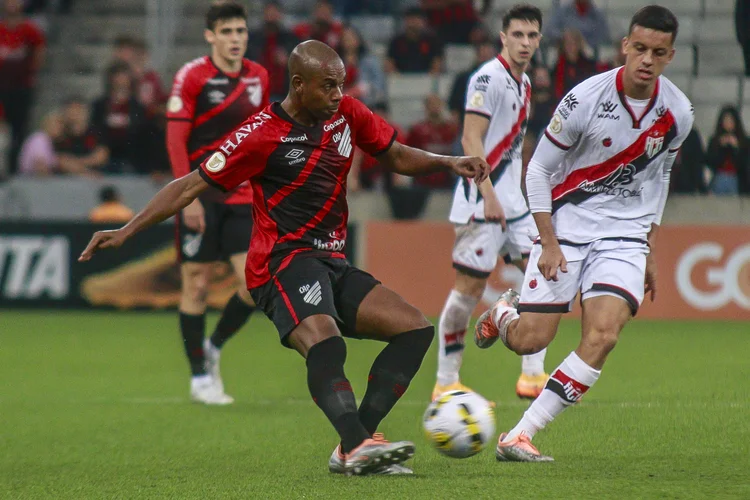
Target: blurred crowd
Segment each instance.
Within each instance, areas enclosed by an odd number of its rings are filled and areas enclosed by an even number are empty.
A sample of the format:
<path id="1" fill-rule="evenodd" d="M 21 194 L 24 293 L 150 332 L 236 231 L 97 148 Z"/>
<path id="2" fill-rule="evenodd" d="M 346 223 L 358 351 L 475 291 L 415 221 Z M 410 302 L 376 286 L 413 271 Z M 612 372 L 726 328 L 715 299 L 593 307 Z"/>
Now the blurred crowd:
<path id="1" fill-rule="evenodd" d="M 473 45 L 474 59 L 454 80 L 447 103 L 435 92 L 424 96 L 423 115 L 406 130 L 399 130 L 398 141 L 436 153 L 461 154 L 460 135 L 467 82 L 472 72 L 499 53 L 499 36 L 482 22 L 492 0 L 322 0 L 306 2 L 295 1 L 309 8 L 307 19 L 292 26 L 287 21 L 287 1 L 265 1 L 260 24 L 250 32 L 247 57 L 264 65 L 270 74 L 272 100 L 282 100 L 287 90 L 286 62 L 291 49 L 303 39 L 322 40 L 338 50 L 347 68 L 346 92 L 360 99 L 389 121 L 387 82 L 390 75 L 419 73 L 435 75 L 445 74 L 445 44 Z M 171 175 L 165 145 L 165 109 L 168 87 L 149 64 L 149 50 L 144 40 L 125 35 L 116 38 L 111 49 L 111 62 L 102 76 L 105 92 L 92 103 L 76 95 L 66 96 L 59 109 L 46 113 L 36 128 L 28 123 L 39 72 L 44 63 L 46 43 L 44 29 L 33 19 L 34 12 L 48 7 L 44 1 L 0 0 L 4 4 L 0 26 L 0 122 L 5 121 L 10 139 L 6 149 L 10 174 L 31 176 L 143 174 L 159 177 Z M 533 90 L 525 153 L 527 160 L 560 98 L 581 80 L 624 63 L 619 46 L 622 33 L 611 34 L 606 17 L 592 0 L 572 0 L 557 6 L 543 24 L 544 48 L 557 47 L 556 51 L 540 50 L 529 72 Z M 728 105 L 719 111 L 713 135 L 704 139 L 694 128 L 673 167 L 672 190 L 679 193 L 750 194 L 750 148 L 738 109 Z M 374 159 L 358 151 L 349 183 L 349 190 L 383 190 L 393 197 L 405 191 L 412 200 L 426 200 L 429 191 L 452 188 L 455 180 L 445 173 L 412 180 L 384 172 Z M 378 57 L 354 25 L 346 21 L 361 14 L 396 15 L 400 29 L 389 42 L 384 57 Z M 737 0 L 737 38 L 748 59 L 750 41 L 744 32 L 750 24 L 748 2 Z M 603 47 L 617 47 L 613 61 L 598 56 Z M 61 12 L 68 12 L 73 4 L 68 0 L 54 3 Z M 420 211 L 411 204 L 405 211 Z M 557 54 L 549 61 L 546 54 Z"/>

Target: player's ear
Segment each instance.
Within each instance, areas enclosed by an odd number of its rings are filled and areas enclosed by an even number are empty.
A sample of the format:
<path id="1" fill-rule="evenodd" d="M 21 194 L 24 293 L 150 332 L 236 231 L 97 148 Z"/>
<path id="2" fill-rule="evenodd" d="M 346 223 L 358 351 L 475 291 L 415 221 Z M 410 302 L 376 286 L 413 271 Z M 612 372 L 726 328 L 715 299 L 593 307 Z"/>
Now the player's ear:
<path id="1" fill-rule="evenodd" d="M 291 86 L 295 93 L 300 94 L 301 94 L 303 86 L 303 81 L 300 75 L 298 74 L 294 74 L 291 79 Z"/>
<path id="2" fill-rule="evenodd" d="M 629 43 L 629 39 L 627 36 L 622 38 L 621 45 L 620 49 L 622 53 L 622 54 L 626 54 L 628 45 Z"/>
<path id="3" fill-rule="evenodd" d="M 204 37 L 207 43 L 212 44 L 212 45 L 215 43 L 216 37 L 215 33 L 212 30 L 206 29 L 204 31 Z"/>
<path id="4" fill-rule="evenodd" d="M 506 45 L 507 35 L 503 32 L 505 31 L 500 30 L 499 34 L 501 42 L 503 47 Z"/>

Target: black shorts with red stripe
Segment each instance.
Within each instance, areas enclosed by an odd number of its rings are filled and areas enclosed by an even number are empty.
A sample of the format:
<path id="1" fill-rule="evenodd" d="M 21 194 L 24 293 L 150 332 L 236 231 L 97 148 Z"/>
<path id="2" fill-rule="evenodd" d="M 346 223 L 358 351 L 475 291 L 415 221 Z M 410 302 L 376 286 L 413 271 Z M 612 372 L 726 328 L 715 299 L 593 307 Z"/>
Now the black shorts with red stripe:
<path id="1" fill-rule="evenodd" d="M 300 322 L 313 315 L 327 315 L 333 317 L 344 337 L 359 338 L 356 332 L 356 318 L 360 304 L 373 288 L 381 283 L 371 275 L 353 266 L 346 259 L 333 257 L 307 256 L 303 253 L 294 257 L 288 265 L 278 272 L 265 284 L 250 290 L 252 298 L 276 327 L 283 345 L 289 348 L 288 336 Z"/>

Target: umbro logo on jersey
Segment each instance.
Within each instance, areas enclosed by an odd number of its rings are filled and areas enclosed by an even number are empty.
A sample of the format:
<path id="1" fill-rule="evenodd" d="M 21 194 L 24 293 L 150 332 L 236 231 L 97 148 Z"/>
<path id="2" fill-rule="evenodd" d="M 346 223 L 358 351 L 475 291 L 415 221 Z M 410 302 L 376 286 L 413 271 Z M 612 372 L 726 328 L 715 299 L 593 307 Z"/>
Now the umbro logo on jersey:
<path id="1" fill-rule="evenodd" d="M 290 159 L 289 165 L 294 165 L 305 161 L 307 157 L 301 156 L 304 154 L 304 150 L 298 149 L 292 149 L 284 156 Z"/>
<path id="2" fill-rule="evenodd" d="M 349 125 L 347 124 L 342 134 L 338 147 L 338 151 L 340 155 L 348 159 L 352 152 L 351 133 Z"/>
<path id="3" fill-rule="evenodd" d="M 491 77 L 490 75 L 482 75 L 478 77 L 477 78 L 477 83 L 486 85 L 490 83 Z"/>
<path id="4" fill-rule="evenodd" d="M 299 288 L 299 292 L 303 295 L 303 301 L 316 307 L 322 300 L 322 289 L 318 280 L 312 285 L 305 285 Z"/>
<path id="5" fill-rule="evenodd" d="M 213 104 L 217 104 L 221 103 L 225 99 L 226 95 L 222 92 L 218 90 L 214 90 L 208 93 L 209 101 Z"/>

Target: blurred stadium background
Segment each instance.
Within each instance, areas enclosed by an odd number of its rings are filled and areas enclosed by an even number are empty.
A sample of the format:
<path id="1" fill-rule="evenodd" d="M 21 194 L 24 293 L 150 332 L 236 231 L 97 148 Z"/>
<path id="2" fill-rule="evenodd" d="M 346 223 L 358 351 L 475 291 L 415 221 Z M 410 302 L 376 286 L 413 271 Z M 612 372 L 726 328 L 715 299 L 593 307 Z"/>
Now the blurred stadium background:
<path id="1" fill-rule="evenodd" d="M 0 498 L 194 497 L 331 498 L 324 467 L 331 436 L 304 391 L 301 364 L 277 346 L 271 324 L 257 317 L 245 329 L 264 335 L 261 343 L 243 335 L 225 359 L 226 381 L 239 403 L 232 409 L 198 416 L 187 403 L 186 374 L 173 311 L 180 292 L 171 221 L 143 233 L 122 249 L 83 266 L 74 261 L 95 229 L 112 227 L 141 207 L 172 177 L 165 149 L 164 107 L 175 73 L 186 61 L 209 53 L 203 35 L 206 0 L 1 0 L 5 7 L 0 23 L 0 283 L 0 363 L 9 374 L 0 393 L 0 425 L 14 431 L 0 438 L 10 452 L 0 458 Z M 695 129 L 674 168 L 659 258 L 661 289 L 657 304 L 645 304 L 609 374 L 579 409 L 586 426 L 602 430 L 602 441 L 593 440 L 568 418 L 544 442 L 569 465 L 542 473 L 532 492 L 545 497 L 748 497 L 747 424 L 748 397 L 736 383 L 749 375 L 746 359 L 750 313 L 750 146 L 742 123 L 750 123 L 750 0 L 662 0 L 680 19 L 675 58 L 666 72 L 695 105 Z M 441 153 L 459 151 L 462 94 L 468 74 L 484 58 L 494 56 L 506 0 L 285 0 L 271 2 L 246 1 L 251 37 L 248 55 L 283 68 L 284 52 L 298 40 L 315 35 L 337 46 L 343 39 L 351 77 L 346 87 L 401 129 L 399 140 Z M 347 256 L 435 318 L 454 279 L 449 259 L 453 232 L 447 221 L 454 179 L 440 175 L 413 181 L 383 173 L 375 161 L 360 155 L 350 180 L 351 230 Z M 531 71 L 534 99 L 526 155 L 562 93 L 587 76 L 618 64 L 616 47 L 640 2 L 631 0 L 535 1 L 545 14 L 545 40 Z M 498 352 L 505 365 L 467 348 L 468 372 L 477 390 L 500 403 L 499 419 L 510 423 L 524 410 L 511 394 L 518 361 Z M 441 471 L 482 481 L 472 492 L 479 498 L 496 487 L 489 455 L 479 467 L 427 457 L 419 464 L 439 480 L 427 487 L 413 483 L 406 494 L 392 481 L 376 494 L 439 498 L 447 492 L 467 493 Z M 432 384 L 433 352 L 405 402 L 389 423 L 390 428 L 414 436 Z M 272 482 L 267 475 L 289 467 L 289 454 L 258 455 L 254 445 L 265 449 L 300 445 L 300 469 Z M 209 297 L 212 307 L 222 307 L 231 294 L 233 276 L 220 265 Z M 498 264 L 487 299 L 519 281 L 519 274 Z M 551 349 L 550 364 L 576 343 L 576 319 L 564 324 L 561 343 Z M 524 471 L 512 470 L 510 496 L 530 496 Z M 269 50 L 265 22 L 278 18 L 286 34 Z M 291 428 L 311 421 L 320 424 L 303 445 Z M 8 42 L 20 19 L 27 26 L 24 43 Z M 184 433 L 211 437 L 194 446 L 183 445 Z M 370 52 L 356 50 L 349 27 L 354 27 Z M 260 389 L 250 383 L 261 369 L 272 374 Z M 339 494 L 363 494 L 353 485 L 336 482 Z M 739 146 L 729 151 L 721 145 L 723 136 L 735 135 Z M 285 82 L 272 81 L 276 98 L 285 92 Z M 364 347 L 352 356 L 358 361 L 376 351 Z M 247 415 L 256 415 L 266 424 L 248 427 Z M 725 129 L 723 114 L 734 116 L 734 131 Z M 311 490 L 298 489 L 297 476 L 310 480 Z M 125 94 L 128 107 L 108 106 Z M 18 112 L 28 112 L 27 125 L 18 125 Z M 39 70 L 27 59 L 39 53 Z M 218 476 L 232 487 L 215 486 Z"/>

